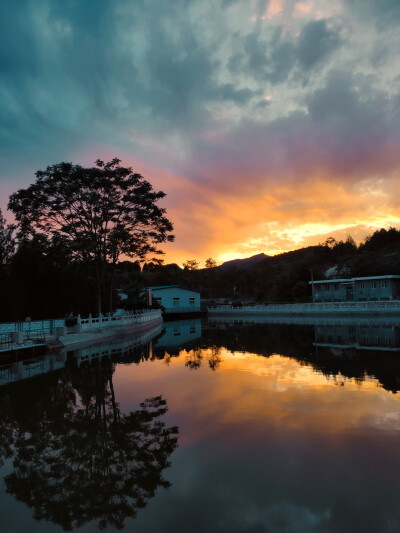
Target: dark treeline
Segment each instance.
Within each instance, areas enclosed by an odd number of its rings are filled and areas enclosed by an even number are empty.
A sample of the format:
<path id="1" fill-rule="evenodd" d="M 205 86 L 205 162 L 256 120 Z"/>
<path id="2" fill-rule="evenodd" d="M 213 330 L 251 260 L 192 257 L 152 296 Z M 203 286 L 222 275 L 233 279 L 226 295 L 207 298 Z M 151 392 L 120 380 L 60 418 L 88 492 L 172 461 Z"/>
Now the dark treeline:
<path id="1" fill-rule="evenodd" d="M 262 259 L 256 264 L 236 266 L 230 268 L 216 267 L 213 259 L 208 260 L 208 268 L 199 268 L 199 263 L 194 260 L 188 261 L 183 268 L 175 264 L 145 263 L 142 269 L 138 261 L 119 261 L 111 273 L 112 264 L 105 275 L 114 278 L 113 287 L 122 289 L 129 297 L 121 303 L 114 290 L 113 307 L 139 308 L 145 304 L 141 298 L 141 289 L 147 286 L 170 285 L 176 284 L 201 291 L 202 298 L 213 299 L 224 299 L 235 302 L 283 302 L 310 301 L 311 293 L 308 283 L 313 272 L 314 279 L 323 279 L 330 268 L 330 277 L 346 277 L 392 274 L 400 274 L 400 231 L 394 228 L 377 230 L 358 246 L 350 236 L 345 242 L 330 238 L 322 244 L 308 247 Z M 40 234 L 28 237 L 19 237 L 15 227 L 6 224 L 4 219 L 0 214 L 0 288 L 2 299 L 0 311 L 0 321 L 23 320 L 28 316 L 34 318 L 57 317 L 72 313 L 86 315 L 97 311 L 97 287 L 91 262 L 77 259 L 62 239 L 49 239 Z M 102 299 L 107 302 L 110 295 L 106 282 Z"/>
<path id="2" fill-rule="evenodd" d="M 307 301 L 311 300 L 311 291 L 308 283 L 313 275 L 315 279 L 324 279 L 328 270 L 330 277 L 343 278 L 373 275 L 400 274 L 400 231 L 394 228 L 378 230 L 368 237 L 359 245 L 350 237 L 345 241 L 337 241 L 333 238 L 329 238 L 322 244 L 308 247 L 270 257 L 267 256 L 255 264 L 243 262 L 238 266 L 234 265 L 227 269 L 225 265 L 219 267 L 199 268 L 197 261 L 188 261 L 182 269 L 177 264 L 161 265 L 151 263 L 145 264 L 141 272 L 139 265 L 126 262 L 118 263 L 117 285 L 133 297 L 138 294 L 141 287 L 176 284 L 201 291 L 202 298 L 211 299 L 224 299 L 235 302 L 284 302 Z"/>

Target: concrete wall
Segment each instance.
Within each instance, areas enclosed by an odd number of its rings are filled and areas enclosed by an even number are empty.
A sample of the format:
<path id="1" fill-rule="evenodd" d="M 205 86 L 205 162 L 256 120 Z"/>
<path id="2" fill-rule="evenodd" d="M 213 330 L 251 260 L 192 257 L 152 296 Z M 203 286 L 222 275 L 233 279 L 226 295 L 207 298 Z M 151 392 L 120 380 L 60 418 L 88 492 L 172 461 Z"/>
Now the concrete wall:
<path id="1" fill-rule="evenodd" d="M 314 300 L 317 302 L 346 301 L 346 290 L 344 285 L 337 283 L 332 283 L 327 280 L 326 282 L 319 284 L 313 284 L 314 296 Z"/>
<path id="2" fill-rule="evenodd" d="M 339 302 L 322 302 L 310 303 L 288 304 L 275 304 L 237 307 L 230 305 L 224 305 L 213 307 L 207 307 L 208 316 L 235 316 L 239 317 L 256 316 L 313 316 L 331 315 L 346 316 L 362 314 L 368 315 L 369 314 L 400 316 L 400 301 L 394 299 L 393 301 Z"/>

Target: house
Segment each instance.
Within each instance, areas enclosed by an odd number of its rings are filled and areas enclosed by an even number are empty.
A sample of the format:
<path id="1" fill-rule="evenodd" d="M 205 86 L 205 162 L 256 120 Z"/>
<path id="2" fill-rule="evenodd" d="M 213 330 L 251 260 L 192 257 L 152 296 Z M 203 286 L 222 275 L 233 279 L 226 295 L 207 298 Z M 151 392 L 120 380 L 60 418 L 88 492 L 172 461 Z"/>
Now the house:
<path id="1" fill-rule="evenodd" d="M 355 301 L 380 301 L 391 300 L 400 298 L 400 275 L 387 275 L 385 276 L 379 276 L 361 277 L 346 279 L 338 279 L 311 281 L 309 283 L 312 287 L 313 302 L 332 302 Z"/>
<path id="2" fill-rule="evenodd" d="M 151 300 L 156 300 L 164 309 L 164 313 L 170 315 L 200 313 L 200 292 L 195 290 L 182 287 L 178 285 L 171 285 L 169 286 L 163 286 L 147 287 L 148 303 L 151 304 Z"/>

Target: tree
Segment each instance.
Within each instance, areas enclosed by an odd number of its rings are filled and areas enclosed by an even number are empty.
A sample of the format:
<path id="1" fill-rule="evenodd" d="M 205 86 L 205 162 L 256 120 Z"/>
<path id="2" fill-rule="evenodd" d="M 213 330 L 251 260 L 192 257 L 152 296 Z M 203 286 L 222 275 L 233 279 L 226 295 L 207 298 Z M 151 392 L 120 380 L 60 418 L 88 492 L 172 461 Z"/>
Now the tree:
<path id="1" fill-rule="evenodd" d="M 193 259 L 189 260 L 188 260 L 184 263 L 183 264 L 184 269 L 191 270 L 191 271 L 196 270 L 198 270 L 199 266 L 199 264 L 197 260 Z"/>
<path id="2" fill-rule="evenodd" d="M 60 525 L 65 530 L 75 529 L 92 520 L 97 520 L 100 530 L 112 526 L 122 530 L 126 517 L 135 517 L 140 509 L 144 508 L 160 487 L 167 488 L 171 485 L 163 473 L 170 465 L 170 457 L 178 445 L 178 427 L 168 426 L 162 418 L 167 411 L 167 403 L 161 396 L 145 399 L 138 410 L 122 413 L 116 400 L 112 380 L 113 364 L 108 358 L 91 365 L 65 369 L 54 379 L 52 375 L 44 377 L 47 383 L 53 383 L 49 388 L 34 383 L 29 386 L 31 392 L 29 410 L 24 407 L 20 394 L 14 393 L 12 399 L 0 394 L 0 414 L 6 415 L 0 426 L 8 431 L 0 441 L 0 452 L 6 457 L 13 456 L 13 468 L 5 478 L 6 490 L 34 510 L 34 517 L 39 520 L 47 520 Z"/>
<path id="3" fill-rule="evenodd" d="M 211 257 L 207 259 L 206 258 L 205 264 L 205 268 L 216 268 L 217 266 L 217 265 L 216 261 L 212 258 Z"/>
<path id="4" fill-rule="evenodd" d="M 174 237 L 171 233 L 173 226 L 165 215 L 166 211 L 156 203 L 166 195 L 161 191 L 154 191 L 150 183 L 129 167 L 120 167 L 120 160 L 116 158 L 106 163 L 98 159 L 93 167 L 88 168 L 64 162 L 47 167 L 45 171 L 36 172 L 36 182 L 26 189 L 19 190 L 10 197 L 9 206 L 25 233 L 41 232 L 53 238 L 57 236 L 67 241 L 76 259 L 90 262 L 94 267 L 97 290 L 97 312 L 101 314 L 101 293 L 108 267 L 110 270 L 110 295 L 112 290 L 114 267 L 121 255 L 142 259 L 149 254 L 163 254 L 158 248 L 158 243 L 174 241 Z"/>
<path id="5" fill-rule="evenodd" d="M 326 240 L 323 244 L 323 246 L 330 248 L 333 248 L 336 244 L 337 242 L 335 238 L 331 236 L 326 239 Z"/>
<path id="6" fill-rule="evenodd" d="M 15 229 L 15 225 L 7 225 L 0 208 L 0 266 L 6 265 L 9 261 L 14 253 L 15 245 L 15 241 L 13 237 L 13 233 Z"/>

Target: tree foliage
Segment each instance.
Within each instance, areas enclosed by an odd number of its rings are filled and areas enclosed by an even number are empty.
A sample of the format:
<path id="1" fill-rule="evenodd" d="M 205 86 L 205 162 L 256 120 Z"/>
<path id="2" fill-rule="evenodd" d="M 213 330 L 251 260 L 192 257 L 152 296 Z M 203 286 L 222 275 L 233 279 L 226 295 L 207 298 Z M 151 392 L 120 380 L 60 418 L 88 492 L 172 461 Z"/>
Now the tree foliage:
<path id="1" fill-rule="evenodd" d="M 7 224 L 5 219 L 0 208 L 0 266 L 6 265 L 10 260 L 14 252 L 15 248 L 15 240 L 13 236 L 16 226 L 11 224 Z"/>
<path id="2" fill-rule="evenodd" d="M 217 263 L 216 262 L 213 258 L 210 257 L 206 259 L 205 264 L 205 268 L 215 268 L 217 267 Z"/>
<path id="3" fill-rule="evenodd" d="M 166 196 L 162 191 L 154 191 L 150 183 L 129 167 L 122 167 L 118 158 L 106 163 L 97 159 L 95 167 L 86 168 L 65 162 L 47 167 L 45 171 L 36 172 L 36 182 L 26 189 L 22 189 L 10 196 L 9 206 L 25 234 L 40 232 L 50 237 L 64 240 L 69 246 L 75 258 L 92 263 L 95 267 L 96 281 L 99 294 L 106 275 L 107 265 L 115 265 L 121 255 L 143 258 L 150 254 L 162 254 L 158 244 L 175 239 L 171 233 L 173 226 L 166 216 L 166 211 L 156 203 Z"/>
<path id="4" fill-rule="evenodd" d="M 184 270 L 185 269 L 191 271 L 198 270 L 199 268 L 199 262 L 195 259 L 190 259 L 183 263 Z"/>

